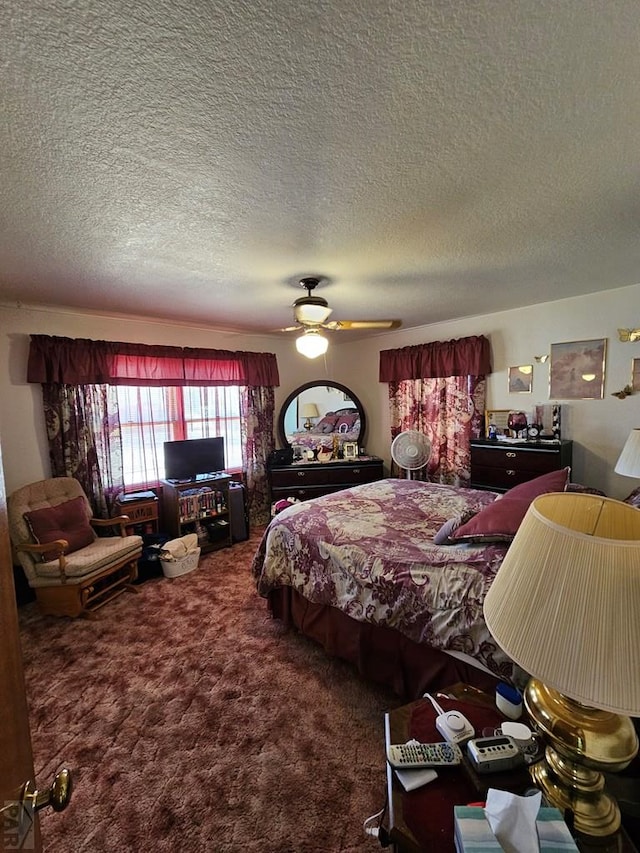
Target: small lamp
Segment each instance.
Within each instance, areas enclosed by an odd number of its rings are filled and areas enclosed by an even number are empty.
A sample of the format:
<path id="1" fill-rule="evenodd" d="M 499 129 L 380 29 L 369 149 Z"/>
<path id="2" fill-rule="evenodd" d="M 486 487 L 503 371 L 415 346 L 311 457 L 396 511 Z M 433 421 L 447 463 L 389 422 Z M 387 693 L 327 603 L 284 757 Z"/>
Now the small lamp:
<path id="1" fill-rule="evenodd" d="M 640 479 L 640 428 L 634 428 L 629 435 L 614 469 L 616 473 L 626 476 Z"/>
<path id="2" fill-rule="evenodd" d="M 307 329 L 301 336 L 296 339 L 296 348 L 298 352 L 311 359 L 315 358 L 326 353 L 328 346 L 328 339 L 321 334 L 318 329 Z"/>
<path id="3" fill-rule="evenodd" d="M 301 408 L 301 417 L 306 418 L 306 419 L 303 425 L 306 430 L 309 430 L 314 426 L 310 419 L 319 417 L 319 411 L 317 405 L 314 403 L 304 403 Z"/>
<path id="4" fill-rule="evenodd" d="M 530 775 L 552 806 L 573 811 L 574 830 L 588 836 L 607 836 L 620 827 L 620 812 L 614 800 L 604 790 L 603 771 L 616 772 L 625 768 L 638 753 L 638 739 L 630 717 L 640 715 L 640 620 L 636 614 L 640 597 L 640 511 L 622 502 L 589 494 L 564 492 L 541 495 L 530 506 L 484 601 L 486 625 L 501 648 L 530 675 L 523 701 L 533 723 L 546 741 L 545 759 L 531 766 Z"/>

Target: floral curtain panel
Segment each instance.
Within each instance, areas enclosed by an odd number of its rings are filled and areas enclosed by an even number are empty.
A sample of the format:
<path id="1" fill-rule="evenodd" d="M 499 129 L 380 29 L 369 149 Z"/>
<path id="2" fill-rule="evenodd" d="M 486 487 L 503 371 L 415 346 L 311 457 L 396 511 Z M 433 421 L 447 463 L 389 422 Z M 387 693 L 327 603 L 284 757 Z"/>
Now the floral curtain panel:
<path id="1" fill-rule="evenodd" d="M 470 439 L 482 435 L 486 386 L 485 374 L 491 371 L 490 348 L 488 339 L 480 336 L 380 352 L 380 381 L 388 381 L 392 441 L 401 431 L 416 430 L 423 433 L 430 439 L 432 448 L 429 462 L 426 468 L 414 473 L 414 477 L 456 485 L 466 485 L 470 479 Z"/>
<path id="2" fill-rule="evenodd" d="M 97 517 L 108 517 L 114 500 L 124 487 L 122 463 L 120 424 L 117 414 L 117 401 L 114 388 L 106 385 L 62 385 L 47 383 L 42 385 L 44 410 L 52 477 L 73 477 L 80 481 Z"/>

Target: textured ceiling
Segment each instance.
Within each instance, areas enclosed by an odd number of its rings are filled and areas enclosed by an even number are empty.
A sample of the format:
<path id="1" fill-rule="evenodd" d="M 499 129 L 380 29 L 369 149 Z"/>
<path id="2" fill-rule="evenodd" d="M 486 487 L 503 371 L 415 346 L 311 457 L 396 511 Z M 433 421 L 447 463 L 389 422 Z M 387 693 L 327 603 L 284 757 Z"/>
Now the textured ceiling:
<path id="1" fill-rule="evenodd" d="M 640 14 L 637 0 L 232 0 L 5 0 L 1 10 L 0 87 L 3 115 L 0 127 L 0 300 L 174 319 L 222 328 L 270 331 L 292 322 L 291 302 L 305 293 L 293 283 L 299 275 L 318 273 L 330 279 L 320 292 L 335 309 L 331 319 L 396 318 L 411 326 L 640 283 Z"/>

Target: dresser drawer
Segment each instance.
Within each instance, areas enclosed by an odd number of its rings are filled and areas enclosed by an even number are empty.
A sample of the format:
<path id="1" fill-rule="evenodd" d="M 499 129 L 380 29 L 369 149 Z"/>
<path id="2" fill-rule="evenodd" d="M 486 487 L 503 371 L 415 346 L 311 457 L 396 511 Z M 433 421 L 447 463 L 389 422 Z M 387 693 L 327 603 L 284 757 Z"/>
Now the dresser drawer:
<path id="1" fill-rule="evenodd" d="M 347 488 L 376 481 L 383 478 L 383 461 L 375 457 L 367 457 L 366 459 L 331 463 L 307 464 L 300 466 L 292 465 L 272 468 L 269 473 L 271 496 L 272 502 L 288 497 L 295 497 L 302 501 Z"/>
<path id="2" fill-rule="evenodd" d="M 273 470 L 271 473 L 271 485 L 274 490 L 281 487 L 294 488 L 318 485 L 325 485 L 329 483 L 329 473 L 327 469 L 320 466 L 316 468 L 305 468 L 295 469 L 295 467 L 281 470 Z"/>
<path id="3" fill-rule="evenodd" d="M 548 445 L 540 444 L 526 446 L 518 445 L 501 445 L 485 440 L 472 440 L 471 445 L 471 487 L 476 488 L 504 491 L 535 478 L 571 465 L 572 449 L 572 441 L 565 441 Z"/>
<path id="4" fill-rule="evenodd" d="M 491 467 L 472 465 L 471 472 L 471 479 L 474 487 L 477 488 L 481 487 L 497 491 L 506 490 L 539 476 L 539 472 L 528 471 L 524 469 Z"/>
<path id="5" fill-rule="evenodd" d="M 517 448 L 478 448 L 474 447 L 472 457 L 472 463 L 474 467 L 509 469 L 520 469 L 525 470 L 531 474 L 537 475 L 550 472 L 558 468 L 559 453 L 556 449 L 547 451 L 538 449 L 532 450 Z"/>
<path id="6" fill-rule="evenodd" d="M 283 499 L 292 498 L 296 498 L 301 501 L 305 501 L 315 497 L 319 497 L 332 491 L 337 490 L 327 486 L 302 486 L 294 485 L 292 486 L 271 488 L 271 499 L 275 502 Z"/>
<path id="7" fill-rule="evenodd" d="M 362 483 L 374 482 L 382 478 L 382 466 L 372 465 L 365 466 L 349 465 L 345 465 L 344 470 L 337 471 L 332 478 L 332 482 L 338 482 L 343 485 L 354 485 Z"/>

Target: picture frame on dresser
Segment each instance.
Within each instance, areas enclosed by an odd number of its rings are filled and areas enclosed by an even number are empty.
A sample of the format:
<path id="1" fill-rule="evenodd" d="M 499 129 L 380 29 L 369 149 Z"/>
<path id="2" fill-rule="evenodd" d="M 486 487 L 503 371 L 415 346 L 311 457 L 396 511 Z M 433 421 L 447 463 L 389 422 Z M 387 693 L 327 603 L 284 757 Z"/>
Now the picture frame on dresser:
<path id="1" fill-rule="evenodd" d="M 346 442 L 342 444 L 343 456 L 344 459 L 356 459 L 358 456 L 358 444 L 354 442 Z"/>
<path id="2" fill-rule="evenodd" d="M 485 412 L 485 436 L 489 436 L 489 429 L 490 425 L 495 426 L 497 435 L 504 435 L 508 434 L 508 417 L 511 410 L 493 409 L 487 409 Z"/>

